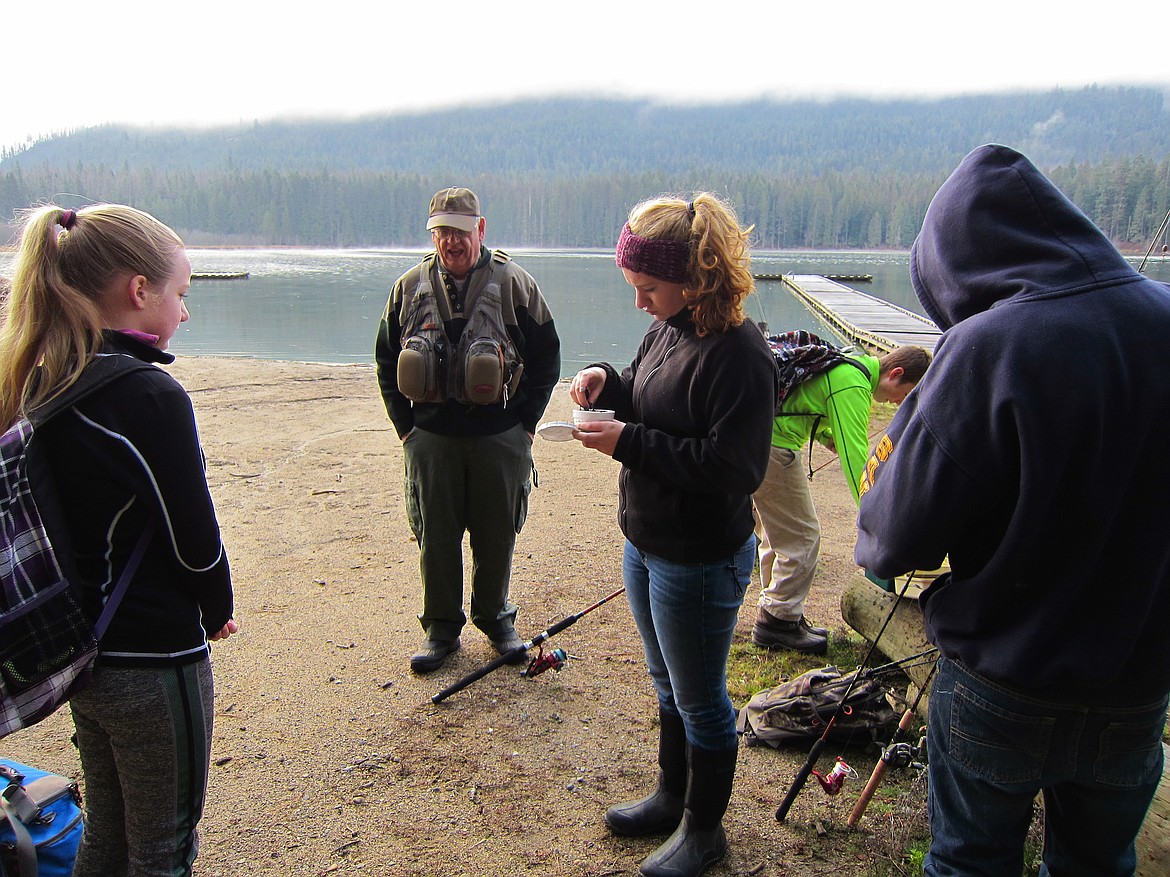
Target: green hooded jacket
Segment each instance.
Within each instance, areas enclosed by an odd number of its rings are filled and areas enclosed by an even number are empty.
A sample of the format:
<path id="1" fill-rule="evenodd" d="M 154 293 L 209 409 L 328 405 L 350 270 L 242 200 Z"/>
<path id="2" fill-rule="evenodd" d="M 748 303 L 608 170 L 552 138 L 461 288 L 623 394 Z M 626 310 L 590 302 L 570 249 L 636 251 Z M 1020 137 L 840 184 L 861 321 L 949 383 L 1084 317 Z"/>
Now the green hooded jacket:
<path id="1" fill-rule="evenodd" d="M 868 383 L 860 370 L 845 362 L 796 386 L 773 423 L 772 445 L 798 452 L 814 438 L 836 452 L 855 501 L 859 503 L 859 486 L 869 452 L 868 439 L 870 408 L 879 377 L 878 358 L 865 354 L 851 357 L 863 362 L 870 375 Z"/>

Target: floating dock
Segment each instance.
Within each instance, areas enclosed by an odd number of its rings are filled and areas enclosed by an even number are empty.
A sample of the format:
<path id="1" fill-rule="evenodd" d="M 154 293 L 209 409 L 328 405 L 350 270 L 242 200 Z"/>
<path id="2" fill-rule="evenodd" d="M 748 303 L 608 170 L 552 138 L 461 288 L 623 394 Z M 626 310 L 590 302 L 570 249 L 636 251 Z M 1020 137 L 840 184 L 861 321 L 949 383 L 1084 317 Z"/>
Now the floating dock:
<path id="1" fill-rule="evenodd" d="M 872 282 L 874 276 L 870 274 L 828 274 L 820 275 L 829 279 L 844 282 Z M 786 278 L 784 274 L 753 274 L 755 280 L 778 281 L 782 281 Z"/>
<path id="2" fill-rule="evenodd" d="M 249 272 L 206 272 L 202 273 L 193 273 L 191 276 L 192 281 L 201 280 L 237 280 L 250 278 Z"/>
<path id="3" fill-rule="evenodd" d="M 906 309 L 850 287 L 821 275 L 794 274 L 781 276 L 782 281 L 800 301 L 845 339 L 880 354 L 887 353 L 902 345 L 918 345 L 932 352 L 942 334 L 941 330 L 929 319 Z"/>

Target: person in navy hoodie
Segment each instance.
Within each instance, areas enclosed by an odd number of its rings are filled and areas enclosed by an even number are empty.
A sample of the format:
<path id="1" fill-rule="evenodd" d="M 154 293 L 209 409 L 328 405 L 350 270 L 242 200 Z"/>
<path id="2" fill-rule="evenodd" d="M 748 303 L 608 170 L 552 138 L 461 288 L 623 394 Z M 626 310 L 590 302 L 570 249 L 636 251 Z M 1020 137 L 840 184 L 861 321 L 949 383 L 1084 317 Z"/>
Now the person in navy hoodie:
<path id="1" fill-rule="evenodd" d="M 923 868 L 927 875 L 1019 875 L 1035 795 L 1044 794 L 1045 830 L 1042 875 L 1109 877 L 1135 873 L 1135 840 L 1163 772 L 1162 742 L 1170 683 L 1170 478 L 1164 437 L 1170 432 L 1170 382 L 1163 353 L 1170 330 L 1170 288 L 1139 275 L 1094 225 L 1023 154 L 990 144 L 972 151 L 935 195 L 911 253 L 911 281 L 923 307 L 945 332 L 930 369 L 879 440 L 861 497 L 856 562 L 882 577 L 951 565 L 921 596 L 927 633 L 942 653 L 929 704 L 928 737 L 932 843 Z"/>

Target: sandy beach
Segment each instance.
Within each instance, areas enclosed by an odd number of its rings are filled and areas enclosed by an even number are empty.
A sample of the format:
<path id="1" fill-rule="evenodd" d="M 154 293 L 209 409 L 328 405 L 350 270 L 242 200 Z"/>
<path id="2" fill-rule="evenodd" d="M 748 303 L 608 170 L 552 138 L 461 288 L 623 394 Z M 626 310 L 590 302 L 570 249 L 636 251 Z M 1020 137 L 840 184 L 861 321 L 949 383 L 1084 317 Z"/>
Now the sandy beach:
<path id="1" fill-rule="evenodd" d="M 402 450 L 381 403 L 372 367 L 188 357 L 168 368 L 191 393 L 208 462 L 208 473 L 233 571 L 241 634 L 213 648 L 218 698 L 210 787 L 197 875 L 572 875 L 578 877 L 631 874 L 661 840 L 615 838 L 600 819 L 608 804 L 643 794 L 655 773 L 656 705 L 632 620 L 621 598 L 593 613 L 552 641 L 573 656 L 563 671 L 528 679 L 505 667 L 436 707 L 429 700 L 438 690 L 495 656 L 486 638 L 469 626 L 462 650 L 436 674 L 415 677 L 406 660 L 419 642 L 417 552 L 402 510 Z M 536 441 L 534 454 L 539 477 L 515 557 L 511 598 L 521 607 L 516 627 L 527 638 L 620 587 L 621 538 L 616 523 L 618 464 L 573 442 Z M 848 853 L 818 837 L 812 825 L 843 823 L 854 797 L 827 798 L 813 788 L 783 826 L 772 815 L 804 753 L 744 748 L 727 823 L 732 853 L 709 875 L 865 874 L 874 854 Z M 824 527 L 821 567 L 808 612 L 815 621 L 840 629 L 839 596 L 851 574 L 855 508 L 835 462 L 817 473 L 812 485 Z M 0 747 L 7 756 L 68 775 L 79 774 L 67 710 L 10 737 Z M 571 406 L 562 381 L 544 419 L 567 419 Z M 738 633 L 747 638 L 755 612 L 755 593 L 747 594 Z M 814 467 L 831 459 L 822 449 Z"/>

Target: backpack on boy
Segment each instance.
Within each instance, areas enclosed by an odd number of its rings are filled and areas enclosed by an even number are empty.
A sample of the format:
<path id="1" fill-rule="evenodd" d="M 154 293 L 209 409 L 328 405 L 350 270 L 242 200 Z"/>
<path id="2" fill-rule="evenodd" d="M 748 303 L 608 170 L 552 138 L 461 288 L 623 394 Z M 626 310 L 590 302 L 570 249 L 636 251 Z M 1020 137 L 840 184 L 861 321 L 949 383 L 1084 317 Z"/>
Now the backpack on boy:
<path id="1" fill-rule="evenodd" d="M 776 416 L 780 416 L 785 402 L 795 388 L 806 381 L 821 374 L 838 365 L 848 363 L 861 370 L 868 380 L 871 376 L 864 364 L 848 355 L 846 351 L 806 330 L 791 330 L 777 335 L 767 335 L 766 339 L 779 373 L 777 395 L 774 412 Z"/>
<path id="2" fill-rule="evenodd" d="M 99 355 L 66 391 L 17 421 L 0 439 L 0 737 L 46 718 L 89 680 L 101 639 L 148 545 L 154 524 L 148 525 L 98 619 L 88 618 L 76 587 L 69 550 L 50 539 L 50 525 L 60 520 L 59 501 L 51 472 L 42 457 L 35 438 L 38 429 L 94 391 L 129 373 L 155 367 L 126 354 Z"/>

